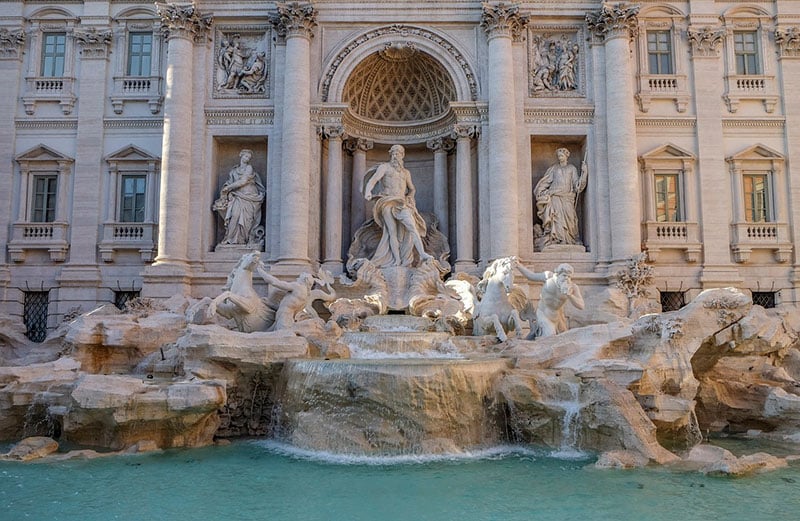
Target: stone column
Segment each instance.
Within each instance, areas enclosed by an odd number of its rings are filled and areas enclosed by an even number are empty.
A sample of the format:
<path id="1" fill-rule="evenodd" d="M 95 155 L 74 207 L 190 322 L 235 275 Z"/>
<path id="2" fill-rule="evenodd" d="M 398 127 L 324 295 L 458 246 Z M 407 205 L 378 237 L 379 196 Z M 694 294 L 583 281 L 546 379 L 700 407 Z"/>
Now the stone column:
<path id="1" fill-rule="evenodd" d="M 316 22 L 316 12 L 311 4 L 289 3 L 277 3 L 276 29 L 286 38 L 285 63 L 283 70 L 284 96 L 283 135 L 281 163 L 281 216 L 278 263 L 287 266 L 309 266 L 309 211 L 310 197 L 309 193 L 311 160 L 310 103 L 310 42 Z"/>
<path id="2" fill-rule="evenodd" d="M 364 223 L 367 219 L 366 212 L 366 202 L 362 192 L 362 188 L 366 171 L 366 153 L 373 148 L 374 144 L 371 140 L 358 138 L 348 140 L 346 144 L 347 150 L 351 152 L 353 156 L 351 184 L 351 237 L 354 237 L 356 232 Z"/>
<path id="3" fill-rule="evenodd" d="M 606 124 L 611 237 L 611 261 L 621 261 L 641 251 L 641 215 L 640 206 L 641 196 L 636 148 L 636 131 L 632 68 L 630 44 L 637 28 L 637 17 L 639 6 L 627 4 L 604 4 L 599 11 L 588 13 L 586 17 L 588 28 L 604 41 L 605 50 L 606 96 Z"/>
<path id="4" fill-rule="evenodd" d="M 201 15 L 193 4 L 157 3 L 157 8 L 167 40 L 167 62 L 165 84 L 164 116 L 162 150 L 162 163 L 159 217 L 158 255 L 154 266 L 165 265 L 186 268 L 188 244 L 188 233 L 190 216 L 190 179 L 192 172 L 192 126 L 193 52 L 194 42 L 203 37 L 211 24 L 211 15 Z"/>
<path id="5" fill-rule="evenodd" d="M 322 128 L 322 136 L 328 140 L 328 150 L 327 173 L 325 185 L 325 201 L 324 239 L 323 266 L 333 273 L 340 273 L 342 269 L 342 219 L 343 207 L 342 203 L 343 189 L 343 144 L 344 130 L 342 126 L 327 126 Z"/>
<path id="6" fill-rule="evenodd" d="M 721 138 L 723 134 L 720 99 L 723 94 L 723 84 L 718 81 L 698 81 L 694 83 L 694 99 L 697 118 L 697 149 L 699 175 L 694 185 L 685 184 L 687 190 L 695 190 L 699 195 L 702 214 L 699 220 L 703 246 L 703 265 L 700 280 L 703 288 L 736 285 L 742 281 L 731 261 L 730 224 L 736 202 L 742 198 L 731 193 L 731 171 L 726 167 L 724 144 Z M 708 17 L 694 19 L 688 30 L 688 37 L 691 47 L 691 57 L 694 79 L 721 78 L 723 73 L 720 54 L 725 35 L 724 27 L 707 27 Z"/>
<path id="7" fill-rule="evenodd" d="M 456 207 L 455 211 L 456 225 L 456 242 L 457 252 L 455 266 L 456 271 L 470 271 L 474 269 L 475 263 L 473 247 L 474 237 L 474 218 L 475 210 L 473 200 L 473 182 L 471 148 L 471 142 L 478 132 L 478 127 L 471 125 L 455 125 L 452 136 L 456 141 Z"/>
<path id="8" fill-rule="evenodd" d="M 449 152 L 454 146 L 453 142 L 447 138 L 436 138 L 427 141 L 427 148 L 433 151 L 434 157 L 433 201 L 434 212 L 439 222 L 439 230 L 447 236 L 449 229 L 448 215 L 449 211 L 448 199 L 447 156 Z"/>
<path id="9" fill-rule="evenodd" d="M 489 193 L 480 195 L 489 197 L 489 255 L 491 259 L 518 254 L 519 242 L 517 221 L 519 205 L 517 187 L 518 179 L 516 121 L 514 81 L 514 65 L 512 42 L 521 37 L 528 18 L 520 15 L 518 6 L 502 3 L 492 5 L 484 2 L 481 25 L 487 33 L 488 45 L 488 77 L 494 79 L 488 83 L 488 113 L 489 122 L 488 135 L 491 152 L 489 158 Z"/>

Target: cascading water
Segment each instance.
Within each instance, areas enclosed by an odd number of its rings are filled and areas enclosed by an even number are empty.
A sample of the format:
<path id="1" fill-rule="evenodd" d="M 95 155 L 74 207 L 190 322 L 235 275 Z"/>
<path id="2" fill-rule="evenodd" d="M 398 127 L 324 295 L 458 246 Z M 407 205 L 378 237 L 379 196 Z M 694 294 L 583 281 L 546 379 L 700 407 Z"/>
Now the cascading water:
<path id="1" fill-rule="evenodd" d="M 558 404 L 564 411 L 562 424 L 561 441 L 559 449 L 553 453 L 553 457 L 568 459 L 585 457 L 585 455 L 580 449 L 579 431 L 580 425 L 580 415 L 582 407 L 580 400 L 580 384 L 577 382 L 571 382 L 565 381 L 562 386 L 568 391 L 569 395 L 568 399 Z"/>

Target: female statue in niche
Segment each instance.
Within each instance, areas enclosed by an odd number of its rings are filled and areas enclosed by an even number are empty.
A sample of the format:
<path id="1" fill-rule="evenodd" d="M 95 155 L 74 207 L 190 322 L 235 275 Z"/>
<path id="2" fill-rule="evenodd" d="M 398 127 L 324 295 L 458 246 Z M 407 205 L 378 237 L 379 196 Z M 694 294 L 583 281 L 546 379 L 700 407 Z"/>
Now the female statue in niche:
<path id="1" fill-rule="evenodd" d="M 230 171 L 228 178 L 220 192 L 220 197 L 214 202 L 213 209 L 224 219 L 225 235 L 220 244 L 231 245 L 247 245 L 251 247 L 260 247 L 263 240 L 263 230 L 261 226 L 261 208 L 265 195 L 265 189 L 258 176 L 250 164 L 253 154 L 250 149 L 244 149 L 239 152 L 240 164 Z"/>
<path id="2" fill-rule="evenodd" d="M 580 176 L 575 166 L 568 163 L 570 152 L 565 148 L 560 148 L 556 151 L 558 162 L 548 168 L 541 180 L 535 185 L 534 192 L 536 200 L 537 213 L 541 221 L 541 234 L 537 239 L 537 243 L 544 247 L 551 245 L 580 245 L 579 234 L 579 226 L 576 207 L 579 194 L 585 189 L 588 173 L 586 162 L 582 162 Z"/>

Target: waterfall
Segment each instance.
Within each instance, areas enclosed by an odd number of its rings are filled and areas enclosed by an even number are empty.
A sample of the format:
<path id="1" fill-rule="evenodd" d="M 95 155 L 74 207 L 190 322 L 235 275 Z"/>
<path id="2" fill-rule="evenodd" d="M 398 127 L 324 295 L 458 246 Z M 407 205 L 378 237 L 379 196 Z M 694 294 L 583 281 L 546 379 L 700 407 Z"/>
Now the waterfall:
<path id="1" fill-rule="evenodd" d="M 561 441 L 559 449 L 552 453 L 553 457 L 568 459 L 578 459 L 586 456 L 580 449 L 579 431 L 580 427 L 580 415 L 582 407 L 580 400 L 580 384 L 577 382 L 563 382 L 563 386 L 569 391 L 569 398 L 557 404 L 564 410 L 562 424 Z"/>

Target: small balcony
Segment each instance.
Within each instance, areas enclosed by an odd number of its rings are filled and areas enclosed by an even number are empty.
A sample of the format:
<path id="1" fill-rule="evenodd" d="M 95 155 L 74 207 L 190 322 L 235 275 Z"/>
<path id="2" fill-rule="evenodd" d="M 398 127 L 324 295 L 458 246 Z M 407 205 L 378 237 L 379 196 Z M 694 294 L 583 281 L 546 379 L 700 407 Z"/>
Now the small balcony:
<path id="1" fill-rule="evenodd" d="M 13 223 L 12 228 L 12 236 L 8 246 L 8 251 L 13 262 L 20 263 L 25 261 L 27 250 L 48 250 L 52 262 L 64 262 L 69 246 L 67 239 L 69 227 L 67 222 L 46 222 L 44 223 Z"/>
<path id="2" fill-rule="evenodd" d="M 699 240 L 699 225 L 695 222 L 656 222 L 650 221 L 643 224 L 644 248 L 651 262 L 657 262 L 658 254 L 663 250 L 679 250 L 683 251 L 687 262 L 693 263 L 698 261 L 702 246 Z"/>
<path id="3" fill-rule="evenodd" d="M 789 227 L 787 223 L 767 222 L 758 223 L 735 223 L 731 225 L 732 242 L 731 246 L 734 256 L 734 260 L 739 263 L 745 263 L 749 261 L 750 255 L 753 250 L 772 250 L 777 263 L 787 263 L 791 259 L 792 246 L 789 235 Z"/>
<path id="4" fill-rule="evenodd" d="M 147 102 L 151 113 L 156 115 L 160 110 L 163 99 L 161 95 L 161 78 L 157 76 L 123 76 L 125 77 L 114 77 L 114 91 L 111 98 L 113 109 L 116 114 L 122 114 L 124 110 L 124 104 L 127 102 Z"/>
<path id="5" fill-rule="evenodd" d="M 687 87 L 687 78 L 683 75 L 640 75 L 639 80 L 640 84 L 639 88 L 639 92 L 636 96 L 642 112 L 648 112 L 653 101 L 656 100 L 669 100 L 675 102 L 676 110 L 680 113 L 685 112 L 688 106 L 689 98 Z"/>
<path id="6" fill-rule="evenodd" d="M 37 103 L 46 102 L 58 102 L 64 115 L 70 115 L 73 109 L 76 99 L 74 92 L 74 78 L 68 77 L 26 77 L 26 92 L 22 99 L 25 109 L 26 115 L 34 115 Z"/>
<path id="7" fill-rule="evenodd" d="M 754 100 L 762 102 L 767 113 L 773 113 L 778 100 L 776 85 L 774 76 L 752 75 L 731 75 L 726 77 L 727 91 L 723 97 L 727 105 L 729 112 L 736 113 L 740 105 L 742 100 Z"/>
<path id="8" fill-rule="evenodd" d="M 103 228 L 103 235 L 99 246 L 99 250 L 102 260 L 107 263 L 114 262 L 115 251 L 128 250 L 137 250 L 143 262 L 152 262 L 155 257 L 156 249 L 157 225 L 153 223 L 104 223 Z"/>

